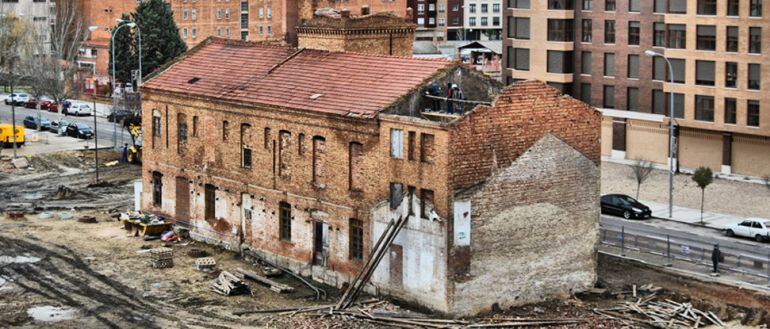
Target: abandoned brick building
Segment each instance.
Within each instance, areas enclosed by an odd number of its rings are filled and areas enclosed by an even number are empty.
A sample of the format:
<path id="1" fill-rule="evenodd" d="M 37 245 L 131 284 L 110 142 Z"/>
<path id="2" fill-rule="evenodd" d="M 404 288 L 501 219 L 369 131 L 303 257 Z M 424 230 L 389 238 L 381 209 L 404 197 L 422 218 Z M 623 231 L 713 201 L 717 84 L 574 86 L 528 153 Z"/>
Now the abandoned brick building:
<path id="1" fill-rule="evenodd" d="M 494 304 L 506 307 L 565 295 L 593 287 L 599 211 L 600 116 L 594 109 L 536 80 L 505 87 L 456 62 L 336 52 L 215 39 L 210 38 L 153 76 L 143 87 L 144 148 L 142 209 L 190 226 L 192 237 L 236 249 L 247 248 L 297 272 L 338 287 L 355 278 L 381 233 L 392 219 L 409 217 L 366 289 L 456 316 L 486 311 Z M 454 105 L 455 114 L 446 113 L 447 101 L 426 94 L 438 86 L 444 90 L 451 82 L 463 91 L 466 102 Z"/>

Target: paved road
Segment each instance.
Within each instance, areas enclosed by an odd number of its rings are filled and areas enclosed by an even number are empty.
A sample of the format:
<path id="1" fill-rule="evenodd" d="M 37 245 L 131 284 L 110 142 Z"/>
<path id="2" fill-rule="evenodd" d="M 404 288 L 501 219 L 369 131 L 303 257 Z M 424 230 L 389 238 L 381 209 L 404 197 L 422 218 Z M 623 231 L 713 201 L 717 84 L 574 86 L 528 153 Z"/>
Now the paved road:
<path id="1" fill-rule="evenodd" d="M 103 117 L 97 117 L 97 132 L 101 147 L 103 141 L 112 141 L 114 129 L 115 125 Z M 25 117 L 31 115 L 37 117 L 37 110 L 33 109 L 28 109 L 16 106 L 15 110 L 16 114 L 16 124 L 21 125 Z M 10 123 L 12 118 L 11 107 L 0 102 L 0 122 L 5 123 Z M 131 144 L 131 138 L 127 131 L 118 125 L 117 142 L 119 146 L 125 143 Z M 84 116 L 80 117 L 66 116 L 67 120 L 81 122 L 86 124 L 91 128 L 94 124 L 94 118 L 91 116 Z M 48 119 L 53 122 L 65 117 L 64 115 L 41 110 L 40 112 L 41 116 Z"/>
<path id="2" fill-rule="evenodd" d="M 656 237 L 665 240 L 667 236 L 673 241 L 687 243 L 694 247 L 704 248 L 710 250 L 714 244 L 718 243 L 723 251 L 737 253 L 754 256 L 765 260 L 770 254 L 770 243 L 761 243 L 748 239 L 726 237 L 722 232 L 712 229 L 659 219 L 641 220 L 626 220 L 622 218 L 613 216 L 601 215 L 600 226 L 603 228 L 619 232 L 622 226 L 626 233 L 637 235 Z"/>

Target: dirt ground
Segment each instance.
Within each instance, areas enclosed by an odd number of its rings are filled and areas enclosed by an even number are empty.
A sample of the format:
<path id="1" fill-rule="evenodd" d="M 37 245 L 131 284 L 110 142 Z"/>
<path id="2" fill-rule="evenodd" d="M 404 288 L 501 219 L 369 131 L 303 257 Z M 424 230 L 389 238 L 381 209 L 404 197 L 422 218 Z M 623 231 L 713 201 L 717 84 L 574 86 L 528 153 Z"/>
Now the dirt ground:
<path id="1" fill-rule="evenodd" d="M 106 182 L 94 187 L 90 160 L 80 152 L 72 152 L 30 159 L 33 169 L 14 170 L 0 160 L 0 210 L 16 207 L 26 212 L 25 218 L 13 219 L 0 214 L 0 328 L 137 328 L 380 328 L 388 325 L 346 316 L 325 316 L 317 313 L 283 314 L 234 314 L 240 311 L 293 308 L 335 304 L 341 293 L 329 287 L 322 287 L 330 294 L 327 300 L 315 301 L 314 292 L 286 274 L 275 280 L 296 288 L 292 293 L 278 294 L 263 286 L 248 282 L 253 294 L 227 297 L 214 293 L 209 285 L 216 276 L 193 269 L 195 259 L 186 254 L 192 248 L 205 250 L 216 260 L 218 269 L 233 272 L 237 267 L 256 272 L 257 268 L 234 253 L 188 240 L 169 244 L 158 240 L 146 241 L 129 235 L 115 219 L 116 212 L 130 207 L 133 200 L 132 181 L 139 177 L 140 167 L 122 164 L 105 168 L 100 175 Z M 634 300 L 627 291 L 634 285 L 653 283 L 666 287 L 658 296 L 679 301 L 691 301 L 686 284 L 645 272 L 628 273 L 628 264 L 600 265 L 598 288 L 607 289 L 602 293 L 582 294 L 566 299 L 507 309 L 499 309 L 469 321 L 510 318 L 545 319 L 563 318 L 578 319 L 578 323 L 556 325 L 560 328 L 626 328 L 643 326 L 597 314 L 593 309 L 616 307 L 620 302 Z M 764 323 L 767 314 L 756 310 L 757 305 L 725 307 L 716 296 L 698 295 L 699 306 L 719 314 L 723 320 L 737 320 L 752 324 Z M 168 244 L 174 251 L 174 267 L 166 269 L 151 268 L 146 249 L 159 247 Z M 377 310 L 419 316 L 419 310 L 386 302 Z M 97 223 L 81 223 L 76 220 L 84 216 L 95 216 Z M 65 211 L 73 218 L 60 219 L 59 214 Z M 59 185 L 65 185 L 69 191 L 61 192 Z M 737 294 L 730 302 L 740 304 Z M 428 314 L 424 315 L 437 320 L 441 316 Z M 370 295 L 358 300 L 369 300 Z"/>

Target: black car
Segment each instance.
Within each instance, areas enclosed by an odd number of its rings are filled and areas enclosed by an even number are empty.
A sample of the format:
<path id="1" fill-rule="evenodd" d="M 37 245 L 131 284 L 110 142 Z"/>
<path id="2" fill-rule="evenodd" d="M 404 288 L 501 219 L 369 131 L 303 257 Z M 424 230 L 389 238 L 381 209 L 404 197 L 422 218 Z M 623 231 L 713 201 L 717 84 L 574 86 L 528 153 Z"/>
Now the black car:
<path id="1" fill-rule="evenodd" d="M 31 116 L 27 116 L 23 121 L 23 124 L 25 128 L 37 129 L 39 123 L 40 128 L 40 130 L 51 130 L 51 125 L 52 127 L 51 121 L 46 118 L 41 117 L 39 122 L 38 121 L 35 117 Z"/>
<path id="2" fill-rule="evenodd" d="M 66 130 L 66 135 L 68 136 L 85 139 L 89 139 L 93 137 L 93 132 L 90 126 L 82 123 L 71 123 Z"/>
<path id="3" fill-rule="evenodd" d="M 651 211 L 649 207 L 629 196 L 621 194 L 609 194 L 601 196 L 601 214 L 607 214 L 621 216 L 627 219 L 647 219 L 651 218 Z"/>

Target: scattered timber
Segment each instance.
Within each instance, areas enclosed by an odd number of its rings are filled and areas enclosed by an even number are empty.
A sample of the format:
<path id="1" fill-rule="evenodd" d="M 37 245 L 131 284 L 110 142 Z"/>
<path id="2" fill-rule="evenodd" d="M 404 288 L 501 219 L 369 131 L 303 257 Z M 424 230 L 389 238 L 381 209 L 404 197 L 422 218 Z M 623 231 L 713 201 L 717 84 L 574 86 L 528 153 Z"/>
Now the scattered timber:
<path id="1" fill-rule="evenodd" d="M 294 291 L 294 288 L 288 285 L 276 282 L 263 276 L 256 273 L 237 268 L 236 271 L 243 275 L 246 278 L 254 281 L 268 287 L 273 291 L 279 293 L 290 293 Z"/>
<path id="2" fill-rule="evenodd" d="M 250 293 L 248 286 L 239 278 L 233 274 L 226 271 L 222 271 L 216 279 L 211 283 L 211 287 L 214 292 L 227 296 L 246 294 Z"/>

